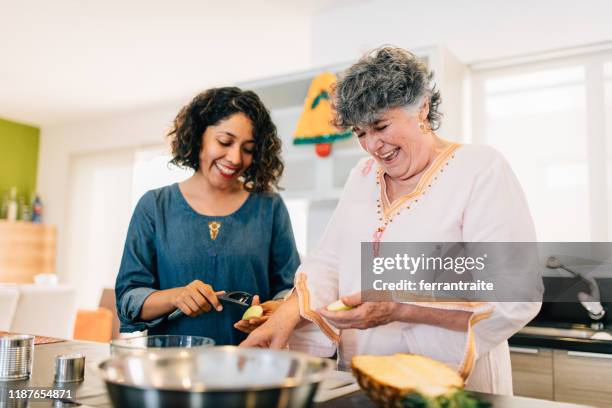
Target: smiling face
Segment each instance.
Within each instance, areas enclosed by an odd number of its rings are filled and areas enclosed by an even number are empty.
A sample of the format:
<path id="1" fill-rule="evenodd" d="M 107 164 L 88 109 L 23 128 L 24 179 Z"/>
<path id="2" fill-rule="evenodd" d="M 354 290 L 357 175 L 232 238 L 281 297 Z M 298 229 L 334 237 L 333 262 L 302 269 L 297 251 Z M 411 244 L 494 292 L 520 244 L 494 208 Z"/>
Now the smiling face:
<path id="1" fill-rule="evenodd" d="M 241 184 L 238 179 L 248 168 L 252 163 L 255 144 L 252 121 L 243 113 L 235 113 L 216 124 L 207 127 L 203 135 L 202 146 L 199 157 L 200 161 L 200 171 L 212 187 L 223 190 L 237 187 Z"/>
<path id="2" fill-rule="evenodd" d="M 396 180 L 406 180 L 422 171 L 429 163 L 434 146 L 434 139 L 419 128 L 420 117 L 427 118 L 427 104 L 417 113 L 410 113 L 404 107 L 391 108 L 378 117 L 376 121 L 370 125 L 362 127 L 354 127 L 354 130 L 363 149 L 367 151 L 378 163 L 390 178 Z"/>

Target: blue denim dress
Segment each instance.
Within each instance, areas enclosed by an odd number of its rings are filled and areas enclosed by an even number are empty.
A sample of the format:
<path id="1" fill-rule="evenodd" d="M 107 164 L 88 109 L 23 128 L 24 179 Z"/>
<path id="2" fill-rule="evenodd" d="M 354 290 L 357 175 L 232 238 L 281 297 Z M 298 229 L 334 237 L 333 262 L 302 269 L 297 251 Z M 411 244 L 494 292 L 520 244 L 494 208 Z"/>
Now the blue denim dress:
<path id="1" fill-rule="evenodd" d="M 141 331 L 147 329 L 149 334 L 181 334 L 205 336 L 214 339 L 217 345 L 236 345 L 247 336 L 232 325 L 241 318 L 244 309 L 239 306 L 225 304 L 222 312 L 211 311 L 192 318 L 184 316 L 170 322 L 165 316 L 151 321 L 142 321 L 139 317 L 144 300 L 154 291 L 184 286 L 196 279 L 211 285 L 214 290 L 243 291 L 259 295 L 262 302 L 272 299 L 278 293 L 292 287 L 294 274 L 299 264 L 299 256 L 296 248 L 288 212 L 280 196 L 274 193 L 252 193 L 238 210 L 227 216 L 214 217 L 199 214 L 191 208 L 176 184 L 147 192 L 138 202 L 131 220 L 115 288 L 121 332 Z M 216 238 L 212 240 L 209 225 L 210 221 L 221 223 Z"/>

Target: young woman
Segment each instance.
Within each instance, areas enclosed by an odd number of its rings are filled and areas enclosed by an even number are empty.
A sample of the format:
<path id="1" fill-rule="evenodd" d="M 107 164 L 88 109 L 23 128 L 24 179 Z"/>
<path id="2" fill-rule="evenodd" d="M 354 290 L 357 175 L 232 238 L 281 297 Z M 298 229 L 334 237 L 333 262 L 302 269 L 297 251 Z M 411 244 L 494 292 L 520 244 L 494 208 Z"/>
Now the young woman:
<path id="1" fill-rule="evenodd" d="M 127 235 L 124 252 L 116 284 L 117 307 L 123 333 L 148 329 L 148 334 L 186 334 L 210 337 L 218 344 L 237 344 L 245 338 L 245 334 L 266 320 L 279 304 L 285 291 L 292 287 L 293 278 L 299 259 L 287 210 L 280 196 L 274 191 L 284 168 L 280 157 L 281 143 L 268 111 L 255 93 L 231 87 L 208 90 L 198 95 L 179 112 L 169 133 L 173 157 L 170 163 L 194 169 L 194 174 L 186 181 L 147 192 L 140 200 L 134 212 Z M 255 303 L 262 299 L 265 313 L 264 318 L 240 321 L 244 308 L 220 301 L 218 297 L 223 292 L 242 291 L 256 294 Z M 186 315 L 173 320 L 166 317 L 178 308 Z"/>

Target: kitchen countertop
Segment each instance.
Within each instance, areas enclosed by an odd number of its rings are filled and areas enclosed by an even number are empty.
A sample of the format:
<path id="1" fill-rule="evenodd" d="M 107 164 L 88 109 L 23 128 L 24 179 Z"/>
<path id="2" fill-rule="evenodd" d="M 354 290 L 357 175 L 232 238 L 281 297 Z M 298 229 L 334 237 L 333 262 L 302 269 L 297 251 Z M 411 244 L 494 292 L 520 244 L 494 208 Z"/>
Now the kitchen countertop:
<path id="1" fill-rule="evenodd" d="M 605 326 L 598 330 L 593 330 L 589 326 L 582 324 L 574 324 L 554 322 L 539 322 L 535 324 L 526 325 L 526 330 L 521 330 L 509 339 L 510 346 L 539 347 L 558 349 L 572 351 L 612 354 L 612 340 L 606 340 L 587 338 L 576 336 L 572 336 L 569 332 L 576 331 L 576 333 L 587 331 L 602 334 L 608 334 L 612 333 L 612 327 Z M 541 328 L 560 329 L 567 332 L 559 335 L 545 335 L 534 333 L 533 328 Z M 531 328 L 531 333 L 525 333 Z"/>
<path id="2" fill-rule="evenodd" d="M 87 405 L 90 398 L 95 398 L 101 395 L 106 396 L 105 384 L 97 373 L 97 365 L 110 356 L 110 349 L 108 344 L 104 343 L 77 341 L 63 341 L 48 344 L 37 344 L 34 348 L 33 367 L 30 379 L 6 382 L 0 382 L 0 389 L 7 386 L 13 389 L 20 389 L 32 387 L 41 388 L 53 388 L 54 382 L 55 356 L 60 354 L 83 353 L 86 357 L 86 364 L 83 382 L 68 387 L 73 393 L 73 399 Z M 42 401 L 32 400 L 27 407 L 73 407 L 77 404 L 61 404 L 50 401 Z M 4 395 L 0 395 L 0 406 L 4 407 L 3 402 L 8 402 L 7 406 L 21 407 L 26 405 L 17 404 L 9 405 L 16 400 L 6 400 L 7 396 L 5 391 Z"/>
<path id="3" fill-rule="evenodd" d="M 577 408 L 586 406 L 530 398 L 511 396 L 506 396 L 478 393 L 473 393 L 482 399 L 491 403 L 493 408 Z M 315 404 L 315 408 L 345 408 L 354 407 L 375 408 L 377 407 L 367 396 L 363 391 L 359 391 L 340 398 L 323 403 Z"/>
<path id="4" fill-rule="evenodd" d="M 35 346 L 33 370 L 31 378 L 28 380 L 0 383 L 0 388 L 6 384 L 11 384 L 12 388 L 41 387 L 49 388 L 53 386 L 54 362 L 57 354 L 82 353 L 86 355 L 85 380 L 74 387 L 73 391 L 76 397 L 72 397 L 80 404 L 53 402 L 55 401 L 32 401 L 28 404 L 18 404 L 11 401 L 5 406 L 26 407 L 72 407 L 79 406 L 83 408 L 92 407 L 111 407 L 104 383 L 97 374 L 97 367 L 99 363 L 108 358 L 110 354 L 109 345 L 105 343 L 100 343 L 76 341 L 63 341 L 58 343 L 48 344 L 42 344 Z M 496 408 L 571 408 L 579 407 L 579 405 L 568 404 L 529 398 L 502 396 L 487 394 L 478 394 L 484 399 L 491 402 Z M 347 395 L 325 402 L 313 404 L 315 408 L 375 407 L 362 390 Z M 6 394 L 0 396 L 0 406 L 4 406 Z"/>

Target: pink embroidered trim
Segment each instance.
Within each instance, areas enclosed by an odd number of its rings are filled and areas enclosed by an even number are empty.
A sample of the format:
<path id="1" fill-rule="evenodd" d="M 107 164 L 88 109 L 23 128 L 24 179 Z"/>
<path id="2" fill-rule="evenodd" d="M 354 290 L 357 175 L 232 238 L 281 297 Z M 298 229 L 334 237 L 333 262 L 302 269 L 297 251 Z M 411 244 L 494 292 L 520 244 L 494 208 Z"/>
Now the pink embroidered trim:
<path id="1" fill-rule="evenodd" d="M 374 162 L 374 159 L 368 159 L 364 165 L 364 166 L 361 173 L 363 177 L 365 177 L 370 173 L 372 166 Z"/>
<path id="2" fill-rule="evenodd" d="M 378 258 L 380 249 L 380 244 L 384 231 L 384 227 L 380 227 L 374 232 L 373 237 L 373 256 Z"/>

